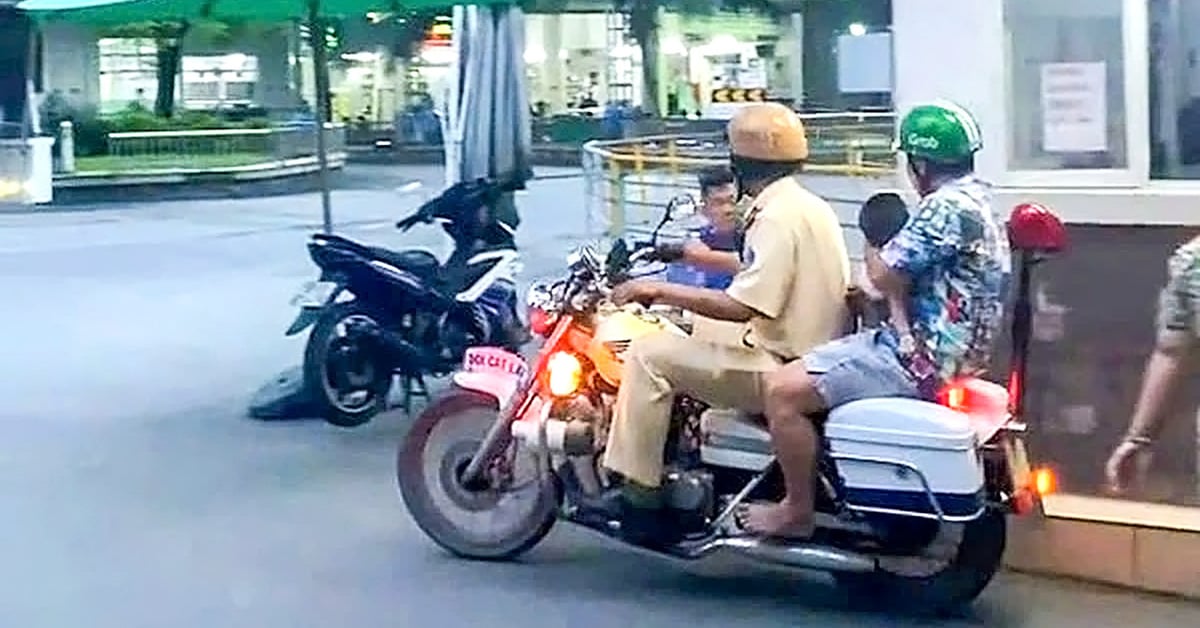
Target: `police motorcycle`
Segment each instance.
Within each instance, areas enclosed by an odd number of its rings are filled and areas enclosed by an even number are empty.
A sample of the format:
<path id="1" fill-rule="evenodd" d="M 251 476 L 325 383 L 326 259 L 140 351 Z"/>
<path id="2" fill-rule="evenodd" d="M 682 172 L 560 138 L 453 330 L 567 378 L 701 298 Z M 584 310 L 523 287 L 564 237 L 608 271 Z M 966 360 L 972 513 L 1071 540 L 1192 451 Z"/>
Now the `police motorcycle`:
<path id="1" fill-rule="evenodd" d="M 326 422 L 350 428 L 367 422 L 384 409 L 396 374 L 404 384 L 404 410 L 408 412 L 412 396 L 426 396 L 425 376 L 446 376 L 458 367 L 468 347 L 485 344 L 516 352 L 530 337 L 520 315 L 515 278 L 521 267 L 512 227 L 493 217 L 488 207 L 503 194 L 525 187 L 523 180 L 503 181 L 479 179 L 454 184 L 395 225 L 404 232 L 420 224 L 438 223 L 453 240 L 454 250 L 444 264 L 428 251 L 417 249 L 394 251 L 330 234 L 313 234 L 306 248 L 321 272 L 317 280 L 306 284 L 292 302 L 301 309 L 285 335 L 292 336 L 312 326 L 304 353 L 303 378 L 305 387 Z"/>
<path id="2" fill-rule="evenodd" d="M 793 542 L 757 538 L 740 529 L 734 514 L 740 503 L 783 498 L 784 487 L 762 417 L 704 414 L 705 405 L 683 395 L 676 399 L 674 425 L 665 449 L 663 525 L 673 530 L 673 539 L 646 549 L 678 559 L 698 559 L 726 551 L 785 567 L 829 572 L 854 599 L 889 602 L 916 613 L 943 613 L 974 601 L 999 569 L 1005 545 L 1007 516 L 1040 513 L 1041 496 L 1052 487 L 1047 470 L 1032 468 L 1027 454 L 1024 387 L 1031 322 L 1031 281 L 1036 265 L 1065 248 L 1065 232 L 1057 217 L 1042 207 L 1026 205 L 1014 209 L 1007 226 L 1018 263 L 1008 387 L 980 379 L 955 381 L 931 401 L 897 398 L 866 399 L 841 406 L 820 421 L 823 445 L 818 467 L 817 531 L 809 541 Z M 560 518 L 631 544 L 621 521 L 607 520 L 577 506 L 583 496 L 597 495 L 607 484 L 599 464 L 620 379 L 623 353 L 633 338 L 650 333 L 686 333 L 665 318 L 636 306 L 614 307 L 607 296 L 652 249 L 639 248 L 631 254 L 618 239 L 604 260 L 589 246 L 571 252 L 566 276 L 553 284 L 533 286 L 528 297 L 530 328 L 545 341 L 532 362 L 498 346 L 469 349 L 449 391 L 419 416 L 398 449 L 397 474 L 401 496 L 415 522 L 435 543 L 456 556 L 487 560 L 513 559 L 535 546 Z"/>

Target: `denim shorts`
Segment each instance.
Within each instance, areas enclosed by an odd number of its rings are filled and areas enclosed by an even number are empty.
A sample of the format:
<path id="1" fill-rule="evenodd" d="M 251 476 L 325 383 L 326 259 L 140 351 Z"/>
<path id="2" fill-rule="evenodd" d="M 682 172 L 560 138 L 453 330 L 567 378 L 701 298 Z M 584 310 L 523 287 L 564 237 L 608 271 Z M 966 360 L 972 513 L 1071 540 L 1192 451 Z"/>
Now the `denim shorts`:
<path id="1" fill-rule="evenodd" d="M 856 400 L 885 397 L 897 397 L 920 398 L 920 394 L 913 379 L 900 363 L 894 350 L 881 331 L 871 330 L 844 337 L 816 347 L 802 357 L 806 369 L 814 377 L 817 391 L 830 409 Z"/>

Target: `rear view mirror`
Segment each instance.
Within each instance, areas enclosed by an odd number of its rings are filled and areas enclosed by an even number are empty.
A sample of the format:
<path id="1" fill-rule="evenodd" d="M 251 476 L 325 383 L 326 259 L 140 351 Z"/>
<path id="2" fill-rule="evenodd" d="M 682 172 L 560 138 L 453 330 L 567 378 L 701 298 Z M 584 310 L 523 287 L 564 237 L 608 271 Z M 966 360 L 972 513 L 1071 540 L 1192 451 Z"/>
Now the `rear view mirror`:
<path id="1" fill-rule="evenodd" d="M 1013 208 L 1007 227 L 1011 248 L 1021 251 L 1048 254 L 1060 252 L 1066 248 L 1068 243 L 1065 227 L 1058 217 L 1045 206 L 1037 203 L 1025 203 Z"/>
<path id="2" fill-rule="evenodd" d="M 626 243 L 624 239 L 618 238 L 613 243 L 605 259 L 605 274 L 609 277 L 615 277 L 619 276 L 627 270 L 630 264 L 630 254 Z"/>
<path id="3" fill-rule="evenodd" d="M 668 202 L 667 211 L 667 216 L 671 219 L 675 219 L 694 215 L 698 209 L 696 200 L 690 194 L 684 193 L 674 197 Z"/>

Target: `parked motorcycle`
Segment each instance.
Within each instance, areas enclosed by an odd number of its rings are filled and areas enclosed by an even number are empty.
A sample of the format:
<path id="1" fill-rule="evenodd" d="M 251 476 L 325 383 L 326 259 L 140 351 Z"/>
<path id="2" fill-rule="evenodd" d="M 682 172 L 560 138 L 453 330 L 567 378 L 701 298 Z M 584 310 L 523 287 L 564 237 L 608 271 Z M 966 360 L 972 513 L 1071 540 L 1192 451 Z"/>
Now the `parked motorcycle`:
<path id="1" fill-rule="evenodd" d="M 485 344 L 516 352 L 530 337 L 518 311 L 515 277 L 521 268 L 511 227 L 492 217 L 487 207 L 503 194 L 521 188 L 523 183 L 482 179 L 454 184 L 395 225 L 404 232 L 419 224 L 438 222 L 454 242 L 454 250 L 444 265 L 428 250 L 393 251 L 329 234 L 314 234 L 306 247 L 321 273 L 317 281 L 306 284 L 292 302 L 301 310 L 285 334 L 291 336 L 312 326 L 304 354 L 304 383 L 322 416 L 333 425 L 352 427 L 366 423 L 385 408 L 395 374 L 404 382 L 404 408 L 407 413 L 413 396 L 428 395 L 424 377 L 448 375 L 459 366 L 468 347 Z"/>
<path id="2" fill-rule="evenodd" d="M 818 531 L 808 542 L 765 541 L 739 529 L 734 509 L 752 500 L 779 500 L 785 490 L 762 417 L 704 412 L 705 405 L 681 395 L 676 401 L 674 426 L 665 448 L 664 519 L 675 537 L 647 549 L 675 558 L 697 559 L 728 550 L 769 563 L 831 572 L 850 593 L 871 600 L 891 600 L 919 612 L 941 612 L 970 602 L 985 588 L 1000 565 L 1006 538 L 1006 515 L 1040 512 L 1041 496 L 1052 487 L 1050 471 L 1029 466 L 1023 412 L 1025 364 L 1031 332 L 1031 273 L 1037 264 L 1066 246 L 1061 222 L 1041 208 L 1020 207 L 1012 213 L 1008 228 L 1020 262 L 1012 332 L 1011 375 L 1008 388 L 980 379 L 965 379 L 948 386 L 935 402 L 900 398 L 867 399 L 840 406 L 820 421 L 823 443 L 818 469 Z M 554 284 L 533 286 L 528 297 L 530 328 L 546 341 L 532 363 L 500 347 L 469 349 L 452 388 L 420 415 L 398 449 L 397 474 L 401 496 L 417 524 L 434 542 L 457 556 L 478 559 L 511 559 L 534 547 L 560 518 L 630 543 L 622 524 L 577 507 L 581 496 L 598 494 L 606 484 L 598 465 L 621 377 L 623 354 L 633 339 L 652 333 L 686 333 L 665 318 L 636 306 L 616 307 L 607 299 L 611 290 L 649 251 L 632 252 L 618 239 L 604 260 L 589 246 L 570 253 L 567 276 Z"/>

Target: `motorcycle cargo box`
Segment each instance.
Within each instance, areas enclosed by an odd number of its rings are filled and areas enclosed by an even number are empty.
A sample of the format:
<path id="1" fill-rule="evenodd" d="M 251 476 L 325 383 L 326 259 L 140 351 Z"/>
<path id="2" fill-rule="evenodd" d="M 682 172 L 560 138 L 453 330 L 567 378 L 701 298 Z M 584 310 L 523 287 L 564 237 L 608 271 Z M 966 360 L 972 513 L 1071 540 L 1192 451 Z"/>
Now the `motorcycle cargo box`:
<path id="1" fill-rule="evenodd" d="M 936 515 L 931 494 L 945 516 L 960 519 L 974 518 L 984 506 L 984 470 L 976 448 L 977 436 L 967 415 L 933 403 L 909 399 L 884 398 L 859 400 L 837 408 L 830 413 L 825 430 L 831 452 L 844 485 L 847 504 L 861 511 L 902 514 Z"/>

